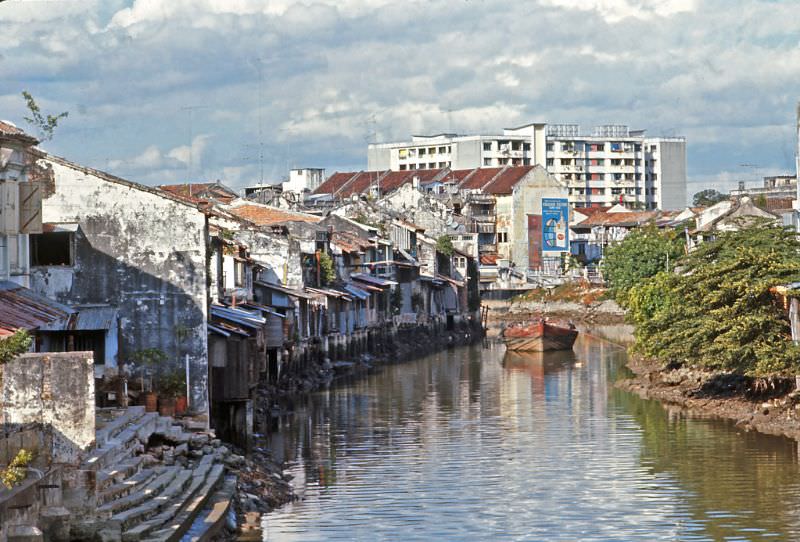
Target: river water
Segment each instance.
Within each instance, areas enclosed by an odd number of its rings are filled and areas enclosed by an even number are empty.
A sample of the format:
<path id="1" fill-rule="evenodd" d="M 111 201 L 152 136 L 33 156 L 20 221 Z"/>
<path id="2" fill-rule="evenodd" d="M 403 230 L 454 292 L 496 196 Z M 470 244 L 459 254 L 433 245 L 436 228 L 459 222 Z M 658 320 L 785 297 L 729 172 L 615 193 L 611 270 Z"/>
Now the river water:
<path id="1" fill-rule="evenodd" d="M 800 540 L 800 484 L 797 444 L 791 440 L 740 431 L 725 421 L 691 418 L 612 387 L 625 369 L 626 350 L 614 344 L 582 334 L 573 351 L 525 355 L 506 353 L 501 345 L 455 349 L 411 362 L 388 366 L 375 373 L 306 398 L 291 415 L 277 421 L 268 441 L 278 459 L 287 461 L 300 500 L 264 517 L 264 541 L 362 540 L 599 540 Z"/>

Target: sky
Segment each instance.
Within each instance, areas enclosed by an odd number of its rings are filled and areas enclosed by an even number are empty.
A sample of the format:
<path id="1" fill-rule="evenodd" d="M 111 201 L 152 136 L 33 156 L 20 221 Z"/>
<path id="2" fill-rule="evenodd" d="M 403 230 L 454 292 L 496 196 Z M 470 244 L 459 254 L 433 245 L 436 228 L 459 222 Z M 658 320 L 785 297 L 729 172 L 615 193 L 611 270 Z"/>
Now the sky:
<path id="1" fill-rule="evenodd" d="M 0 0 L 0 116 L 35 134 L 23 119 L 27 112 L 21 91 L 28 90 L 45 113 L 69 112 L 42 148 L 78 163 L 149 185 L 218 179 L 234 188 L 285 179 L 291 167 L 325 167 L 328 173 L 365 169 L 367 143 L 404 140 L 417 133 L 501 133 L 503 128 L 534 122 L 577 123 L 586 131 L 599 124 L 624 124 L 652 135 L 686 136 L 689 195 L 704 188 L 732 189 L 740 179 L 754 186 L 764 174 L 794 173 L 796 148 L 795 118 L 800 92 L 800 2 L 715 0 L 302 0 Z"/>

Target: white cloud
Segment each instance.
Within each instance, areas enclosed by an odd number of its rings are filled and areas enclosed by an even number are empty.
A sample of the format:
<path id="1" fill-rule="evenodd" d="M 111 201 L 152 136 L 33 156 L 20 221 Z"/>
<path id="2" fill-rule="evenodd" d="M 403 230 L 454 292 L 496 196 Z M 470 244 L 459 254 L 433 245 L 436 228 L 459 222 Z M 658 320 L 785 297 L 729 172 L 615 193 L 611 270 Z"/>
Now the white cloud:
<path id="1" fill-rule="evenodd" d="M 414 0 L 406 2 L 355 0 L 171 0 L 83 0 L 74 2 L 9 1 L 0 3 L 4 35 L 0 63 L 0 116 L 21 123 L 25 112 L 20 90 L 30 90 L 46 112 L 71 112 L 47 147 L 55 153 L 138 180 L 165 183 L 212 175 L 229 176 L 245 184 L 260 174 L 262 158 L 268 180 L 278 180 L 289 166 L 365 167 L 367 141 L 405 139 L 413 133 L 494 131 L 532 121 L 578 123 L 588 129 L 596 124 L 623 123 L 657 134 L 687 135 L 689 172 L 694 179 L 733 169 L 742 161 L 779 169 L 794 166 L 793 121 L 800 70 L 795 21 L 800 19 L 800 4 L 725 0 L 690 1 L 642 0 L 541 0 L 537 2 Z"/>

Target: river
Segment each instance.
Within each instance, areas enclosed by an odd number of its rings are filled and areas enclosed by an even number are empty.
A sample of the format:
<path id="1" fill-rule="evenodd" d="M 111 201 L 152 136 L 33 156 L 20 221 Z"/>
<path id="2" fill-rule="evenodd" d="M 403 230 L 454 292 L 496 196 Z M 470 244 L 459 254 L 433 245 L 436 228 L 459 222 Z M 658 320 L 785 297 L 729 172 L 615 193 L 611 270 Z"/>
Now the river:
<path id="1" fill-rule="evenodd" d="M 612 387 L 625 368 L 626 351 L 613 343 L 582 334 L 573 351 L 525 355 L 506 353 L 501 345 L 455 349 L 414 361 L 383 367 L 379 371 L 304 398 L 289 416 L 276 420 L 268 441 L 277 459 L 287 461 L 300 500 L 267 515 L 263 521 L 265 541 L 362 540 L 583 540 L 800 540 L 800 482 L 796 441 L 741 431 L 726 421 L 692 418 Z"/>

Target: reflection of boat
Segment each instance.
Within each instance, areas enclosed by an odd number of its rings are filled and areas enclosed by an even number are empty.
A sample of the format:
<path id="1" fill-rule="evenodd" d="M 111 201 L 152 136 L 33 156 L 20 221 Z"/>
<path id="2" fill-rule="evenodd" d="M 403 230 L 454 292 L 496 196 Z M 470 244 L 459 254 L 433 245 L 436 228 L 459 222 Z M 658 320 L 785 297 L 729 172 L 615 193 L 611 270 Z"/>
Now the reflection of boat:
<path id="1" fill-rule="evenodd" d="M 516 325 L 505 329 L 503 334 L 508 350 L 529 351 L 570 350 L 577 338 L 578 332 L 572 324 L 566 326 L 557 324 L 542 319 L 527 325 Z"/>

